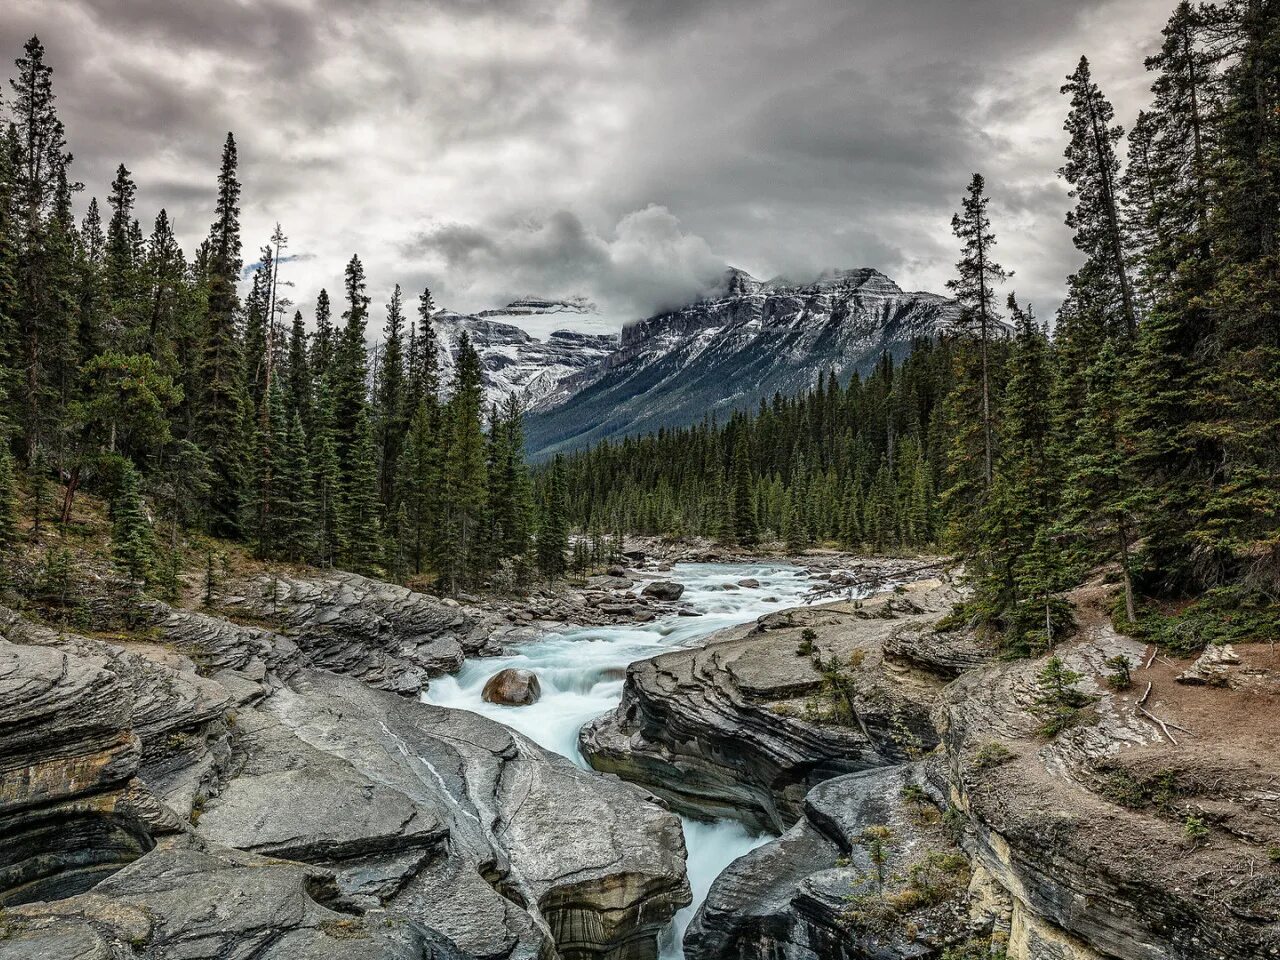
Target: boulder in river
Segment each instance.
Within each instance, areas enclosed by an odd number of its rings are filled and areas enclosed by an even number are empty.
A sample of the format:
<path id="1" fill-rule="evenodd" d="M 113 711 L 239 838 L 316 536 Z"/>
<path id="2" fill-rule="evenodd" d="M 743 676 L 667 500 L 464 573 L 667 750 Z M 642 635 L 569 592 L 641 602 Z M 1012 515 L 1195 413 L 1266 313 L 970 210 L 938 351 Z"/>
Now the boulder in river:
<path id="1" fill-rule="evenodd" d="M 683 585 L 672 581 L 655 581 L 644 588 L 642 595 L 664 601 L 675 601 L 680 599 L 685 589 Z"/>
<path id="2" fill-rule="evenodd" d="M 737 581 L 737 586 L 744 588 L 759 588 L 761 584 L 759 580 L 755 578 L 745 578 Z"/>
<path id="3" fill-rule="evenodd" d="M 541 696 L 540 682 L 534 672 L 517 668 L 508 668 L 497 673 L 487 681 L 482 691 L 482 699 L 487 702 L 510 706 L 525 706 L 535 703 Z"/>

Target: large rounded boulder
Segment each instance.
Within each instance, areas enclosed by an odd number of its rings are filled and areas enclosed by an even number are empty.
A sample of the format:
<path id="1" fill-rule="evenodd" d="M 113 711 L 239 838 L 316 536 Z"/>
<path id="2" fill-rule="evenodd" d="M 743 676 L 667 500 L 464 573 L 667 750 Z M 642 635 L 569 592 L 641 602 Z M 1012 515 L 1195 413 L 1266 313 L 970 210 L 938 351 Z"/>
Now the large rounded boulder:
<path id="1" fill-rule="evenodd" d="M 507 668 L 496 674 L 487 681 L 482 691 L 482 699 L 487 702 L 510 706 L 522 706 L 534 704 L 541 696 L 540 682 L 534 672 L 517 668 Z"/>
<path id="2" fill-rule="evenodd" d="M 665 601 L 674 601 L 679 600 L 685 590 L 684 585 L 670 581 L 655 581 L 644 588 L 642 592 L 643 596 Z"/>

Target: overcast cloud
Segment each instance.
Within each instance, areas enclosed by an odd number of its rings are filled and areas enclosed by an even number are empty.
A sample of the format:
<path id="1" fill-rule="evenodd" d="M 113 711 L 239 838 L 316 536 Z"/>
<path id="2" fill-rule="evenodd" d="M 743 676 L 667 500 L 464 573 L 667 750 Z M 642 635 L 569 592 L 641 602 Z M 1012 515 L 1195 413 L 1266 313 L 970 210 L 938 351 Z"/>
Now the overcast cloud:
<path id="1" fill-rule="evenodd" d="M 304 308 L 322 285 L 339 292 L 345 260 L 359 252 L 379 306 L 397 281 L 414 295 L 429 283 L 438 303 L 464 311 L 494 306 L 520 295 L 584 295 L 600 304 L 608 328 L 692 297 L 731 263 L 761 277 L 810 275 L 831 267 L 875 266 L 908 288 L 941 291 L 957 256 L 948 223 L 973 170 L 987 175 L 1002 263 L 1017 274 L 1011 286 L 1046 314 L 1055 308 L 1076 258 L 1065 226 L 1066 188 L 1057 179 L 1065 104 L 1057 88 L 1084 52 L 1126 126 L 1148 98 L 1142 59 L 1154 49 L 1171 0 L 404 0 L 0 0 L 4 55 L 10 62 L 33 32 L 45 42 L 84 195 L 105 197 L 115 164 L 123 161 L 136 176 L 143 228 L 165 206 L 190 252 L 209 228 L 219 147 L 229 129 L 240 145 L 246 263 L 281 221 L 296 257 L 285 269 Z"/>

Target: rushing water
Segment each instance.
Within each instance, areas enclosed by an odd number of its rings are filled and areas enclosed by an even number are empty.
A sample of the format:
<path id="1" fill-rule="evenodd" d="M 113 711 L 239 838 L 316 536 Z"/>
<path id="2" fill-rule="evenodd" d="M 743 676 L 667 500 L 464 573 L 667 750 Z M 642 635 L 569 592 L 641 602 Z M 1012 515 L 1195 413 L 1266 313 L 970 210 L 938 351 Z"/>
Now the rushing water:
<path id="1" fill-rule="evenodd" d="M 523 645 L 505 657 L 468 660 L 457 674 L 433 680 L 425 698 L 430 703 L 477 712 L 513 728 L 543 746 L 587 768 L 578 748 L 578 732 L 587 721 L 613 710 L 620 701 L 626 665 L 673 649 L 694 646 L 716 630 L 751 621 L 769 611 L 797 605 L 812 586 L 805 571 L 788 565 L 736 564 L 680 564 L 662 577 L 685 585 L 683 598 L 701 617 L 669 616 L 646 623 L 621 626 L 572 628 Z M 679 912 L 663 944 L 663 958 L 681 958 L 683 933 L 716 876 L 735 859 L 769 838 L 752 834 L 734 820 L 707 823 L 686 819 L 684 825 L 693 905 Z M 480 694 L 487 679 L 507 667 L 527 668 L 538 674 L 542 692 L 539 702 L 521 708 L 484 703 Z M 724 588 L 748 577 L 759 581 L 760 587 Z"/>

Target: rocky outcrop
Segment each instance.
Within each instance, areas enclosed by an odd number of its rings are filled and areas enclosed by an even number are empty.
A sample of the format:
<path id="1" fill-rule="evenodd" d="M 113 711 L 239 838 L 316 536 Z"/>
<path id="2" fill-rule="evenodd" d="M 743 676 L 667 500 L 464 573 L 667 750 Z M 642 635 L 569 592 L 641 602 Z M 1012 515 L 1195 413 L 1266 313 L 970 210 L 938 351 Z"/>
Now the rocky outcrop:
<path id="1" fill-rule="evenodd" d="M 537 956 L 555 946 L 563 954 L 615 958 L 648 956 L 662 927 L 689 898 L 679 821 L 629 785 L 593 777 L 486 718 L 406 700 L 324 672 L 307 670 L 238 725 L 238 748 L 247 758 L 200 814 L 197 831 L 212 842 L 331 867 L 343 894 L 367 907 L 383 907 L 425 921 L 476 957 Z"/>
<path id="2" fill-rule="evenodd" d="M 944 830 L 921 763 L 866 771 L 830 779 L 809 792 L 801 819 L 779 838 L 739 858 L 718 877 L 684 937 L 685 955 L 692 960 L 737 960 L 742 957 L 766 957 L 791 960 L 855 960 L 936 956 L 942 948 L 982 936 L 990 923 L 970 919 L 968 904 L 969 865 Z M 878 837 L 883 855 L 884 886 L 879 885 L 869 843 Z"/>
<path id="3" fill-rule="evenodd" d="M 169 960 L 173 958 L 253 958 L 257 960 L 464 960 L 465 955 L 445 939 L 408 918 L 389 913 L 354 914 L 341 896 L 331 871 L 218 847 L 184 835 L 163 840 L 153 851 L 98 884 L 91 892 L 54 902 L 39 903 L 7 910 L 0 926 L 0 960 Z"/>
<path id="4" fill-rule="evenodd" d="M 938 716 L 944 735 L 951 800 L 966 817 L 975 869 L 1007 897 L 1010 913 L 1010 960 L 1227 960 L 1270 957 L 1280 954 L 1280 866 L 1267 855 L 1280 837 L 1280 797 L 1274 789 L 1280 770 L 1254 729 L 1260 705 L 1256 697 L 1280 706 L 1280 687 L 1241 698 L 1228 689 L 1179 687 L 1173 680 L 1182 667 L 1152 662 L 1146 649 L 1088 614 L 1081 639 L 1060 653 L 1068 669 L 1083 676 L 1078 688 L 1093 698 L 1054 739 L 1045 739 L 1038 674 L 1045 660 L 1004 664 L 965 674 L 948 688 Z M 1132 688 L 1114 691 L 1105 680 L 1114 670 L 1107 661 L 1121 655 L 1135 665 Z"/>
<path id="5" fill-rule="evenodd" d="M 483 701 L 512 706 L 527 706 L 537 701 L 541 695 L 541 686 L 536 674 L 529 670 L 513 668 L 508 668 L 497 673 L 486 682 L 482 691 Z"/>
<path id="6" fill-rule="evenodd" d="M 492 638 L 496 624 L 483 614 L 403 587 L 354 574 L 336 571 L 321 577 L 259 576 L 247 582 L 242 596 L 225 599 L 221 606 L 233 615 L 247 616 L 269 624 L 305 652 L 309 664 L 358 678 L 372 686 L 408 695 L 423 690 L 429 678 L 457 670 L 466 656 L 499 651 L 501 642 Z"/>
<path id="7" fill-rule="evenodd" d="M 756 625 L 715 637 L 703 648 L 667 654 L 629 667 L 622 702 L 616 712 L 584 727 L 580 748 L 593 767 L 645 785 L 680 811 L 696 817 L 737 816 L 765 829 L 783 830 L 800 818 L 804 797 L 812 787 L 834 776 L 906 761 L 931 749 L 938 742 L 929 715 L 943 683 L 932 675 L 884 659 L 884 643 L 899 631 L 924 629 L 945 611 L 952 590 L 940 580 L 927 580 L 874 599 L 795 609 L 765 616 Z"/>
<path id="8" fill-rule="evenodd" d="M 520 628 L 460 605 L 338 573 L 313 580 L 275 578 L 218 604 L 240 620 L 150 603 L 147 628 L 106 641 L 56 632 L 6 613 L 0 621 L 0 860 L 0 905 L 23 910 L 0 916 L 0 947 L 22 956 L 58 956 L 49 943 L 65 944 L 69 956 L 136 957 L 399 957 L 456 956 L 451 937 L 472 957 L 645 959 L 655 955 L 657 935 L 689 897 L 679 820 L 639 789 L 580 770 L 490 721 L 404 697 L 466 654 L 496 648 L 487 628 L 515 637 Z"/>

